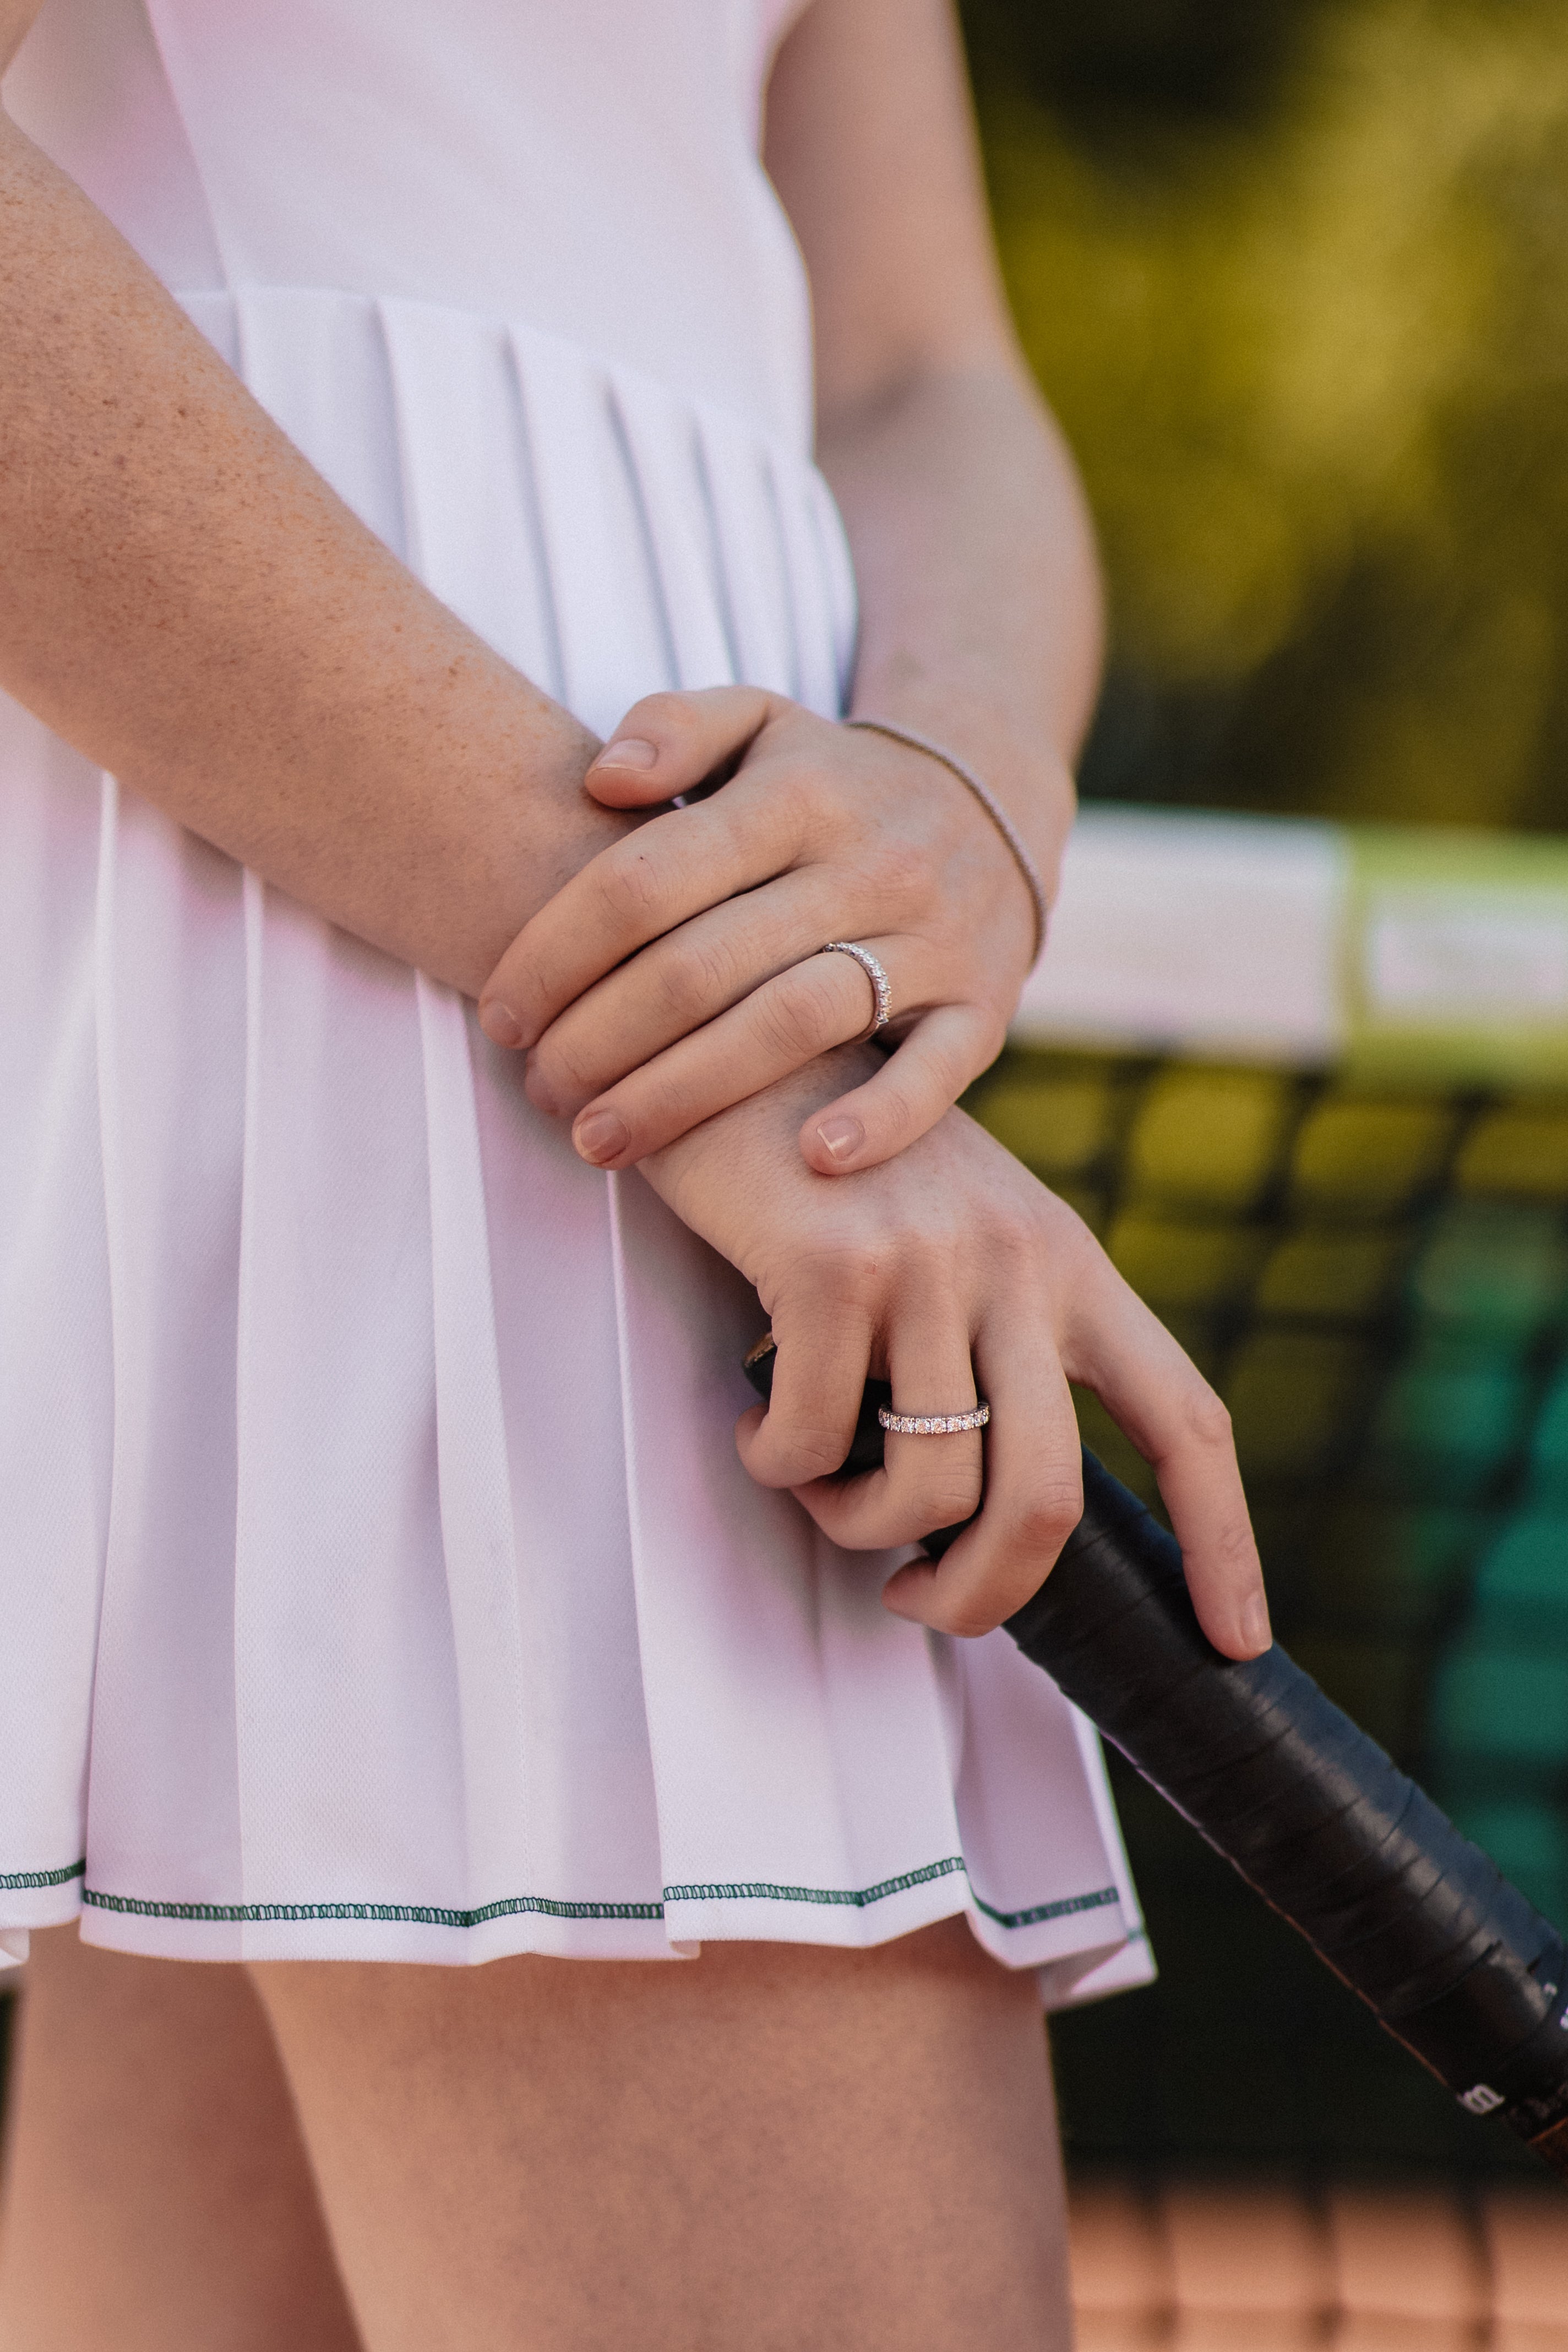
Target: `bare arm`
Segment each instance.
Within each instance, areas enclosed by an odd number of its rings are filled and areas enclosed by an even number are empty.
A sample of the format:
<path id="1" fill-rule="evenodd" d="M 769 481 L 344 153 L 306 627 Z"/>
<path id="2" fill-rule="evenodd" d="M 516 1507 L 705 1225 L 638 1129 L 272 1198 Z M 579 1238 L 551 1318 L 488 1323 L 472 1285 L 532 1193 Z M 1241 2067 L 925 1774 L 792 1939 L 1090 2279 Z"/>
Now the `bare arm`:
<path id="1" fill-rule="evenodd" d="M 765 158 L 805 252 L 814 298 L 820 459 L 840 501 L 856 560 L 863 615 L 854 709 L 905 719 L 969 756 L 1001 793 L 1053 877 L 1072 808 L 1067 776 L 1092 710 L 1100 659 L 1100 596 L 1090 528 L 1072 462 L 1027 373 L 1008 319 L 992 245 L 962 57 L 950 0 L 814 0 L 782 48 L 769 88 Z"/>
<path id="2" fill-rule="evenodd" d="M 803 1132 L 802 1150 L 822 1174 L 862 1170 L 907 1147 L 999 1051 L 1034 950 L 1034 908 L 1000 836 L 960 785 L 922 754 L 824 724 L 773 697 L 734 693 L 648 698 L 617 730 L 641 743 L 635 766 L 607 751 L 588 783 L 607 804 L 650 806 L 738 760 L 734 781 L 700 813 L 657 818 L 637 844 L 638 893 L 617 882 L 618 850 L 577 879 L 529 927 L 487 985 L 482 1015 L 498 1041 L 530 1048 L 529 1091 L 545 1108 L 574 1113 L 578 1148 L 602 1165 L 626 1165 L 865 1026 L 868 983 L 847 959 L 813 957 L 825 939 L 870 943 L 887 970 L 904 1038 L 892 1060 Z M 1074 803 L 1069 771 L 1097 690 L 1101 612 L 1091 535 L 1071 462 L 1024 369 L 1005 312 L 990 239 L 962 61 L 947 0 L 813 0 L 781 49 L 769 89 L 765 158 L 797 230 L 810 273 L 816 322 L 819 453 L 844 510 L 859 577 L 862 621 L 854 709 L 909 724 L 968 759 L 1005 803 L 1053 886 Z"/>
<path id="3" fill-rule="evenodd" d="M 595 740 L 459 623 L 359 523 L 268 418 L 101 214 L 0 113 L 0 684 L 85 753 L 204 836 L 349 929 L 473 993 L 515 931 L 573 873 L 635 821 L 595 805 L 581 787 Z M 13 52 L 36 9 L 0 3 L 0 62 Z"/>

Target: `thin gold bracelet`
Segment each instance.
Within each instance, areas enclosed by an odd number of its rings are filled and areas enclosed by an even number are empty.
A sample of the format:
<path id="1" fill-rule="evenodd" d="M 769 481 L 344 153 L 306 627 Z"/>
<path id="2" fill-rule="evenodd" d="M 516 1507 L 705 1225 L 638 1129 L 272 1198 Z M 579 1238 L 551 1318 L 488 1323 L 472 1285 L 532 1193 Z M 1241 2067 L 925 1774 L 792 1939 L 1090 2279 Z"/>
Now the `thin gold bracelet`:
<path id="1" fill-rule="evenodd" d="M 1035 939 L 1031 963 L 1037 961 L 1045 943 L 1048 907 L 1042 877 L 1029 850 L 1010 817 L 982 781 L 960 758 L 912 729 L 879 718 L 854 717 L 843 722 L 849 727 L 876 732 L 934 759 L 963 782 L 994 823 L 1012 855 L 1030 893 L 1035 917 Z"/>

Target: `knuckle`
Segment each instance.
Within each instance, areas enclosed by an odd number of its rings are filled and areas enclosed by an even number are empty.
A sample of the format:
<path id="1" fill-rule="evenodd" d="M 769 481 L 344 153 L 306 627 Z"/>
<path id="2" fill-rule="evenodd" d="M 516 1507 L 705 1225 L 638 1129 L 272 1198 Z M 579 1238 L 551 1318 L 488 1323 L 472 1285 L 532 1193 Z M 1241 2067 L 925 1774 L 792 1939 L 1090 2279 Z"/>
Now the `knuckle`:
<path id="1" fill-rule="evenodd" d="M 969 1464 L 942 1469 L 922 1481 L 920 1501 L 922 1536 L 935 1528 L 952 1526 L 972 1517 L 980 1506 L 983 1490 L 983 1471 L 978 1458 Z"/>
<path id="2" fill-rule="evenodd" d="M 631 1121 L 633 1110 L 650 1130 L 681 1119 L 702 1097 L 701 1070 L 683 1064 L 681 1056 L 661 1053 L 622 1082 L 616 1091 L 614 1107 Z"/>
<path id="3" fill-rule="evenodd" d="M 1229 1452 L 1234 1444 L 1232 1416 L 1221 1398 L 1200 1376 L 1195 1376 L 1193 1385 L 1181 1402 L 1181 1421 L 1184 1434 L 1206 1450 Z"/>
<path id="4" fill-rule="evenodd" d="M 612 1104 L 624 1118 L 631 1140 L 628 1149 L 641 1158 L 686 1134 L 711 1112 L 711 1097 L 703 1091 L 700 1080 L 691 1074 L 665 1076 L 661 1071 L 650 1078 L 641 1072 L 617 1090 Z"/>
<path id="5" fill-rule="evenodd" d="M 880 1255 L 870 1245 L 848 1245 L 833 1254 L 833 1277 L 836 1293 L 847 1306 L 858 1309 L 868 1308 L 877 1302 L 884 1282 L 885 1269 Z"/>
<path id="6" fill-rule="evenodd" d="M 824 1423 L 789 1422 L 776 1447 L 776 1458 L 793 1486 L 832 1475 L 840 1468 L 848 1451 L 850 1437 L 844 1430 Z"/>
<path id="7" fill-rule="evenodd" d="M 1234 1570 L 1252 1580 L 1258 1579 L 1260 1573 L 1256 1540 L 1249 1523 L 1242 1517 L 1226 1524 L 1215 1541 L 1215 1549 L 1221 1567 L 1227 1571 Z"/>
<path id="8" fill-rule="evenodd" d="M 1040 1217 L 1040 1231 L 1054 1261 L 1089 1296 L 1120 1297 L 1128 1293 L 1136 1299 L 1081 1212 L 1058 1194 L 1040 1185 L 1034 1198 Z"/>
<path id="9" fill-rule="evenodd" d="M 542 1107 L 561 1108 L 587 1099 L 596 1090 L 601 1077 L 584 1055 L 574 1051 L 568 1038 L 556 1037 L 552 1032 L 529 1055 L 529 1091 L 531 1098 Z"/>
<path id="10" fill-rule="evenodd" d="M 826 1240 L 801 1262 L 801 1276 L 821 1297 L 832 1300 L 842 1314 L 865 1315 L 878 1304 L 886 1276 L 886 1263 L 882 1251 L 870 1239 L 855 1236 Z"/>
<path id="11" fill-rule="evenodd" d="M 980 1594 L 943 1596 L 939 1589 L 927 1613 L 927 1620 L 935 1630 L 960 1639 L 977 1639 L 993 1631 L 1001 1621 L 1001 1610 L 987 1605 Z"/>
<path id="12" fill-rule="evenodd" d="M 918 1206 L 889 1238 L 889 1256 L 901 1301 L 915 1305 L 931 1328 L 965 1325 L 973 1259 L 973 1236 L 960 1218 L 948 1213 L 949 1203 L 934 1202 Z"/>
<path id="13" fill-rule="evenodd" d="M 1082 1486 L 1077 1477 L 1065 1477 L 1044 1483 L 1025 1500 L 1018 1520 L 1018 1543 L 1032 1554 L 1054 1558 L 1083 1516 Z"/>
<path id="14" fill-rule="evenodd" d="M 879 894 L 884 894 L 901 908 L 911 900 L 923 903 L 931 894 L 932 868 L 925 848 L 900 834 L 884 833 L 879 836 L 874 855 L 874 877 Z"/>
<path id="15" fill-rule="evenodd" d="M 808 967 L 776 985 L 759 992 L 756 1012 L 763 1045 L 793 1065 L 811 1059 L 843 1034 L 843 1011 Z"/>
<path id="16" fill-rule="evenodd" d="M 583 1086 L 595 1092 L 609 1081 L 614 1053 L 605 1054 L 606 1039 L 598 1020 L 569 1004 L 561 1019 L 552 1023 L 529 1055 L 529 1066 L 542 1071 L 554 1086 L 566 1092 Z"/>
<path id="17" fill-rule="evenodd" d="M 792 819 L 802 830 L 814 833 L 826 822 L 837 821 L 842 814 L 842 801 L 823 769 L 811 760 L 799 758 L 795 746 L 787 751 L 781 745 L 780 772 L 771 787 Z"/>
<path id="18" fill-rule="evenodd" d="M 486 983 L 487 995 L 493 986 L 495 992 L 503 995 L 533 979 L 536 971 L 534 954 L 535 941 L 528 936 L 531 923 L 510 940 L 497 961 Z"/>
<path id="19" fill-rule="evenodd" d="M 643 697 L 630 708 L 619 724 L 616 731 L 623 734 L 632 730 L 634 723 L 666 736 L 680 731 L 690 725 L 697 714 L 689 698 L 679 690 L 662 689 Z"/>
<path id="20" fill-rule="evenodd" d="M 872 1081 L 879 1126 L 884 1134 L 900 1135 L 921 1131 L 929 1121 L 930 1114 L 916 1087 L 907 1083 L 898 1067 L 899 1055 L 895 1053 Z"/>
<path id="21" fill-rule="evenodd" d="M 635 840 L 605 860 L 597 879 L 603 909 L 614 922 L 643 931 L 651 922 L 656 929 L 666 894 L 661 871 L 644 845 Z"/>
<path id="22" fill-rule="evenodd" d="M 552 1003 L 549 956 L 533 940 L 520 939 L 507 950 L 485 986 L 487 994 L 500 998 L 525 1025 L 546 1016 Z"/>
<path id="23" fill-rule="evenodd" d="M 657 970 L 657 991 L 660 1007 L 688 1028 L 708 1019 L 731 1000 L 733 977 L 731 961 L 714 941 L 681 940 L 659 954 Z"/>
<path id="24" fill-rule="evenodd" d="M 681 694 L 673 687 L 661 687 L 658 694 L 646 694 L 631 708 L 616 729 L 616 734 L 645 734 L 663 751 L 680 756 L 703 727 L 703 713 L 689 694 Z"/>
<path id="25" fill-rule="evenodd" d="M 864 1001 L 868 1012 L 873 992 L 871 981 L 856 961 L 842 954 L 818 951 L 792 965 L 785 976 L 793 992 L 801 1001 L 816 1003 L 826 1013 L 840 1017 L 847 1004 L 858 1009 Z"/>
<path id="26" fill-rule="evenodd" d="M 1019 1267 L 1037 1267 L 1042 1260 L 1044 1238 L 1035 1200 L 1009 1196 L 997 1203 L 993 1213 L 992 1228 L 994 1245 L 1005 1263 Z"/>

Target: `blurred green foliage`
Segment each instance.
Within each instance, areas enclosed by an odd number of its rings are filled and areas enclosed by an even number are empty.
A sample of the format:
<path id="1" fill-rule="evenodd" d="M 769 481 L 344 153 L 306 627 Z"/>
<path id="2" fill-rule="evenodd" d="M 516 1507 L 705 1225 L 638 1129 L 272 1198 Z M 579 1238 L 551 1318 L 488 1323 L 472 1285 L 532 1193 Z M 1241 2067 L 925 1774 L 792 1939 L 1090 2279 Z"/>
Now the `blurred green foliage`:
<path id="1" fill-rule="evenodd" d="M 1113 673 L 1084 772 L 1089 793 L 1360 817 L 1563 828 L 1568 692 L 1568 31 L 1556 0 L 967 0 L 965 13 L 1004 265 L 1026 349 L 1079 455 L 1103 537 L 1115 620 Z"/>

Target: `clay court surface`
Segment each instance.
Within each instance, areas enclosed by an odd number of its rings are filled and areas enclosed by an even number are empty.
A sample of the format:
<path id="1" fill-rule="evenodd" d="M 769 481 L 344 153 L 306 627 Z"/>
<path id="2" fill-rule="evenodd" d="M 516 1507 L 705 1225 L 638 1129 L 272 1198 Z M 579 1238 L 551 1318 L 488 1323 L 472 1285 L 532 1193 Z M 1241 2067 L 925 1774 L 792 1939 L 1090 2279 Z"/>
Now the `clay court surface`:
<path id="1" fill-rule="evenodd" d="M 1079 2182 L 1072 2191 L 1073 2278 L 1080 2352 L 1142 2352 L 1142 2347 L 1179 2347 L 1179 2352 L 1290 2352 L 1311 2347 L 1354 2352 L 1568 2352 L 1568 2191 L 1510 2186 L 1464 2202 L 1443 2190 L 1335 2188 L 1312 2196 L 1285 2189 L 1186 2185 L 1148 2189 L 1122 2178 Z"/>

